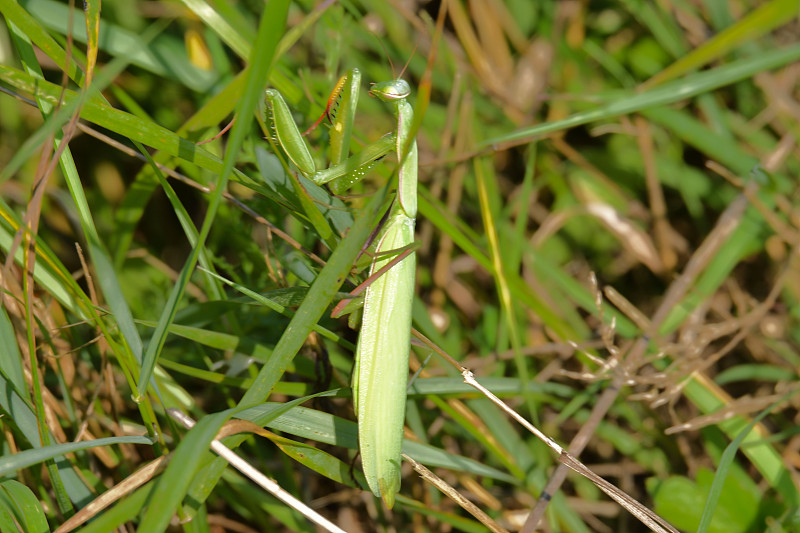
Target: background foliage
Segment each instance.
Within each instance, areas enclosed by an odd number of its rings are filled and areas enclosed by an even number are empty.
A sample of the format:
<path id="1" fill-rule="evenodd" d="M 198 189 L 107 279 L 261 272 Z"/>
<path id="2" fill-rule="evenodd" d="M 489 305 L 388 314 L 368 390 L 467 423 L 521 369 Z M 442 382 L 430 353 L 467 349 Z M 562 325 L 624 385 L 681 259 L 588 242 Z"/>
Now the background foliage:
<path id="1" fill-rule="evenodd" d="M 182 529 L 193 531 L 313 531 L 306 518 L 253 486 L 206 449 L 223 424 L 226 444 L 347 531 L 482 531 L 486 528 L 404 465 L 402 495 L 391 512 L 362 488 L 349 386 L 355 331 L 342 319 L 330 319 L 330 304 L 363 279 L 367 260 L 356 260 L 395 165 L 389 157 L 343 198 L 286 174 L 265 139 L 259 101 L 267 84 L 282 91 L 303 130 L 317 118 L 341 72 L 358 66 L 365 81 L 390 80 L 407 60 L 404 76 L 415 89 L 421 163 L 415 327 L 557 441 L 565 444 L 595 471 L 684 531 L 795 532 L 798 526 L 798 267 L 798 1 L 557 2 L 483 0 L 436 2 L 189 1 L 86 3 L 85 10 L 52 0 L 0 1 L 0 252 L 3 289 L 0 317 L 1 530 L 86 531 Z M 456 371 L 418 342 L 410 370 L 420 372 L 409 392 L 405 449 L 488 514 L 496 530 L 534 530 L 528 516 L 558 463 L 552 452 L 463 384 Z M 571 474 L 549 504 L 541 527 L 548 531 L 641 531 L 645 527 L 585 479 Z M 393 129 L 387 106 L 363 96 L 356 120 L 356 150 Z M 164 414 L 167 407 L 181 408 L 201 423 L 189 434 Z M 308 137 L 323 165 L 327 135 L 323 125 Z M 256 406 L 235 416 L 260 426 L 231 422 L 235 406 Z M 213 138 L 237 111 L 231 133 Z"/>

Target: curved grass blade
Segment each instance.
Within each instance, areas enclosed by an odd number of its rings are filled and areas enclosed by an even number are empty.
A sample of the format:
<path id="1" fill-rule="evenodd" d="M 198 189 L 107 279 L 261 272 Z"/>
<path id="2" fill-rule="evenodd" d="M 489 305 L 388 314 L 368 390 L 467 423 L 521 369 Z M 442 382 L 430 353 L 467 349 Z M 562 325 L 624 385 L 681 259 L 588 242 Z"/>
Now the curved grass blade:
<path id="1" fill-rule="evenodd" d="M 479 150 L 511 143 L 520 144 L 546 134 L 655 107 L 674 103 L 746 79 L 759 72 L 778 68 L 800 59 L 800 43 L 781 49 L 768 51 L 755 57 L 741 60 L 707 71 L 694 74 L 676 82 L 669 83 L 642 93 L 632 93 L 624 96 L 616 95 L 610 104 L 593 110 L 577 113 L 567 118 L 521 129 L 510 133 L 485 140 L 478 145 Z"/>
<path id="2" fill-rule="evenodd" d="M 170 295 L 153 336 L 147 348 L 136 393 L 137 398 L 143 397 L 146 391 L 159 354 L 168 334 L 168 328 L 175 316 L 177 308 L 199 255 L 199 251 L 208 235 L 220 203 L 240 147 L 243 142 L 248 126 L 244 120 L 239 120 L 233 127 L 230 139 L 230 145 L 217 183 L 210 199 L 208 210 L 198 238 L 199 245 L 193 249 Z M 288 1 L 273 1 L 268 4 L 262 16 L 258 37 L 248 76 L 244 93 L 237 109 L 239 117 L 250 116 L 257 106 L 261 91 L 270 69 L 279 38 L 283 33 L 288 11 Z"/>

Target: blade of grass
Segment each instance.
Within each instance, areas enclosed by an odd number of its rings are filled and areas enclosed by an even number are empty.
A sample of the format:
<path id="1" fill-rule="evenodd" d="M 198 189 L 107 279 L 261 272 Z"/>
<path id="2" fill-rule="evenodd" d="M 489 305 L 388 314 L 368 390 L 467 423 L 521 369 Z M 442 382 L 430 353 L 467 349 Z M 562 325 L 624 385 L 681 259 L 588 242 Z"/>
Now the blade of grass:
<path id="1" fill-rule="evenodd" d="M 296 436 L 351 449 L 358 449 L 357 423 L 330 414 L 303 407 L 294 407 L 273 419 L 272 413 L 276 410 L 283 410 L 285 404 L 265 403 L 240 412 L 236 416 L 261 425 L 263 419 L 270 419 L 265 425 L 275 431 L 285 432 Z M 436 447 L 404 439 L 403 444 L 403 452 L 413 457 L 418 461 L 429 466 L 441 467 L 488 477 L 517 485 L 519 480 L 502 471 L 470 458 L 453 454 Z"/>
<path id="2" fill-rule="evenodd" d="M 147 348 L 135 396 L 138 401 L 145 395 L 154 368 L 168 333 L 168 328 L 173 320 L 187 283 L 195 267 L 201 246 L 205 243 L 231 173 L 239 150 L 244 140 L 248 125 L 245 120 L 239 120 L 232 128 L 229 147 L 220 174 L 209 202 L 209 206 L 198 239 L 199 246 L 195 247 L 190 254 L 170 295 L 153 336 Z M 249 116 L 255 110 L 272 63 L 279 39 L 283 35 L 288 9 L 288 1 L 273 1 L 268 4 L 262 16 L 256 45 L 242 99 L 237 107 L 237 115 L 241 117 Z"/>
<path id="3" fill-rule="evenodd" d="M 748 437 L 752 435 L 752 431 L 756 425 L 763 419 L 781 402 L 797 394 L 797 391 L 787 394 L 779 401 L 761 412 L 745 427 L 737 434 L 725 449 L 717 467 L 717 470 L 706 500 L 697 533 L 705 533 L 709 530 L 723 487 L 728 471 L 733 463 L 737 452 Z"/>
<path id="4" fill-rule="evenodd" d="M 81 533 L 106 533 L 116 530 L 126 522 L 132 520 L 141 515 L 142 510 L 153 498 L 156 489 L 159 484 L 155 481 L 151 481 L 124 498 L 109 510 L 93 518 L 92 521 L 81 529 Z"/>
<path id="5" fill-rule="evenodd" d="M 206 91 L 216 82 L 217 72 L 196 68 L 187 57 L 186 49 L 183 42 L 171 35 L 163 34 L 152 40 L 107 21 L 103 21 L 103 30 L 99 36 L 99 45 L 102 50 L 116 57 L 127 57 L 130 62 L 163 77 L 176 79 L 180 83 L 197 91 Z M 75 41 L 85 43 L 87 39 L 86 25 L 81 10 L 74 9 L 70 15 L 69 5 L 51 0 L 27 0 L 21 3 L 33 16 L 42 21 L 45 26 L 63 35 L 70 33 Z M 70 29 L 68 22 L 72 16 L 75 24 Z"/>
<path id="6" fill-rule="evenodd" d="M 268 297 L 251 290 L 237 283 L 233 282 L 215 274 L 211 274 L 216 278 L 256 301 L 277 312 L 287 317 L 292 318 L 296 314 L 283 305 Z M 353 344 L 342 337 L 327 329 L 317 324 L 313 324 L 312 330 L 329 339 L 340 344 L 345 348 L 351 350 L 355 348 Z"/>
<path id="7" fill-rule="evenodd" d="M 0 374 L 0 407 L 13 419 L 16 426 L 33 448 L 42 448 L 36 416 L 27 400 L 18 393 L 4 377 Z M 59 470 L 59 474 L 70 497 L 78 506 L 82 506 L 90 502 L 93 496 L 67 460 L 63 456 L 59 456 L 54 459 Z"/>
<path id="8" fill-rule="evenodd" d="M 512 301 L 511 292 L 505 272 L 504 257 L 500 249 L 500 244 L 493 206 L 498 204 L 498 196 L 496 188 L 488 185 L 496 183 L 497 178 L 493 173 L 493 168 L 487 157 L 477 157 L 474 162 L 474 172 L 476 177 L 481 215 L 489 244 L 495 282 L 498 288 L 503 315 L 514 356 L 516 370 L 523 384 L 522 396 L 525 400 L 529 415 L 538 424 L 538 413 L 537 404 L 527 387 L 529 376 L 527 363 L 521 352 L 521 343 L 516 311 Z"/>
<path id="9" fill-rule="evenodd" d="M 314 523 L 334 533 L 345 533 L 344 531 L 296 498 L 280 486 L 277 482 L 263 474 L 238 456 L 218 440 L 214 439 L 210 443 L 213 450 L 238 470 L 282 502 L 301 513 Z M 183 425 L 192 428 L 195 422 L 177 409 L 172 409 L 169 414 Z"/>
<path id="10" fill-rule="evenodd" d="M 222 170 L 222 161 L 209 152 L 178 136 L 170 130 L 93 100 L 84 102 L 80 117 L 128 138 L 165 152 L 217 173 Z M 31 76 L 5 65 L 0 65 L 0 79 L 19 90 L 43 99 L 52 104 L 57 103 L 63 90 L 59 86 Z M 72 91 L 66 90 L 63 94 L 64 105 L 61 112 L 65 113 L 60 123 L 49 123 L 33 136 L 29 138 L 0 174 L 0 181 L 4 181 L 19 170 L 32 153 L 30 146 L 39 146 L 44 138 L 62 124 L 66 123 L 77 95 Z"/>
<path id="11" fill-rule="evenodd" d="M 194 13 L 212 30 L 242 59 L 248 59 L 251 55 L 251 44 L 256 38 L 256 29 L 245 19 L 233 21 L 228 21 L 225 15 L 216 9 L 216 7 L 203 0 L 182 0 L 183 4 Z"/>
<path id="12" fill-rule="evenodd" d="M 54 112 L 51 103 L 40 100 L 39 104 L 46 123 L 40 131 L 50 129 L 50 133 L 41 139 L 49 143 L 55 141 L 56 152 L 53 158 L 58 158 L 74 199 L 79 208 L 81 225 L 98 269 L 100 283 L 106 292 L 110 304 L 119 314 L 118 323 L 130 349 L 141 351 L 141 344 L 126 303 L 119 296 L 119 285 L 113 272 L 108 272 L 103 268 L 108 265 L 89 211 L 70 151 L 66 149 L 66 143 L 74 130 L 80 106 L 98 92 L 100 86 L 106 86 L 125 64 L 124 58 L 117 58 L 97 78 L 97 83 L 89 86 L 69 105 Z M 38 232 L 38 216 L 42 193 L 48 178 L 54 170 L 57 163 L 53 160 L 41 165 L 24 224 L 24 239 L 35 239 Z M 27 244 L 23 247 L 29 253 L 24 257 L 25 269 L 24 284 L 27 288 L 24 292 L 29 348 L 35 352 L 34 331 L 31 314 L 32 282 L 28 277 L 35 272 L 35 248 Z M 45 414 L 37 358 L 31 355 L 32 393 L 36 407 L 35 413 L 39 416 L 41 444 L 46 447 L 50 444 L 52 437 L 46 429 Z M 60 509 L 64 512 L 71 511 L 70 500 L 76 501 L 79 493 L 72 493 L 62 484 L 61 473 L 63 466 L 46 461 Z M 42 71 L 34 55 L 30 41 L 23 35 L 15 34 L 15 44 L 21 51 L 23 63 L 34 79 L 43 80 Z M 157 34 L 157 28 L 152 28 L 142 37 L 151 38 Z M 94 8 L 87 6 L 87 17 L 98 14 Z M 87 81 L 91 81 L 94 64 L 90 62 Z M 69 119 L 70 123 L 64 133 L 58 127 Z M 109 346 L 116 347 L 116 343 L 109 339 Z M 150 420 L 145 409 L 145 419 Z M 127 359 L 123 351 L 122 360 Z"/>
<path id="13" fill-rule="evenodd" d="M 720 67 L 699 73 L 695 73 L 675 82 L 669 83 L 642 93 L 635 92 L 613 95 L 610 103 L 602 107 L 588 111 L 577 113 L 567 118 L 517 130 L 513 132 L 485 140 L 478 145 L 479 149 L 507 147 L 528 142 L 540 136 L 601 120 L 613 118 L 623 115 L 677 102 L 748 78 L 759 72 L 781 67 L 800 59 L 800 44 L 780 49 L 767 51 L 757 57 L 742 59 Z"/>
<path id="14" fill-rule="evenodd" d="M 421 186 L 418 201 L 419 212 L 438 229 L 452 238 L 454 243 L 476 260 L 478 264 L 489 272 L 493 272 L 494 266 L 487 252 L 482 249 L 464 232 L 452 221 L 452 217 L 447 214 L 447 209 L 429 195 L 425 187 Z M 516 298 L 535 312 L 562 338 L 585 338 L 587 331 L 573 331 L 573 327 L 553 312 L 551 308 L 515 273 L 505 272 L 510 287 Z"/>
<path id="15" fill-rule="evenodd" d="M 698 69 L 712 61 L 721 58 L 729 51 L 767 33 L 796 18 L 800 7 L 800 0 L 774 0 L 759 7 L 713 37 L 683 56 L 643 84 L 641 88 L 648 88 L 679 77 L 691 71 Z"/>
<path id="16" fill-rule="evenodd" d="M 0 476 L 5 476 L 11 473 L 62 455 L 90 448 L 118 444 L 141 444 L 152 445 L 153 441 L 147 437 L 139 436 L 121 436 L 104 438 L 87 441 L 74 442 L 54 445 L 22 451 L 14 454 L 0 457 Z"/>
<path id="17" fill-rule="evenodd" d="M 7 378 L 17 393 L 23 394 L 26 390 L 22 358 L 14 332 L 13 326 L 6 311 L 5 307 L 0 306 L 0 353 L 4 353 L 4 357 L 0 358 L 0 373 Z"/>
<path id="18" fill-rule="evenodd" d="M 0 522 L 3 531 L 18 531 L 18 525 L 22 526 L 24 532 L 41 533 L 50 531 L 42 506 L 34 493 L 27 487 L 18 481 L 10 479 L 0 482 L 0 503 L 13 518 L 8 525 Z"/>
<path id="19" fill-rule="evenodd" d="M 229 409 L 224 411 L 203 417 L 183 438 L 175 450 L 174 454 L 167 468 L 158 480 L 146 511 L 139 525 L 139 531 L 165 531 L 170 521 L 188 490 L 194 474 L 208 450 L 211 443 L 222 426 L 237 409 Z"/>
<path id="20" fill-rule="evenodd" d="M 249 407 L 264 401 L 283 374 L 288 364 L 297 353 L 333 298 L 339 290 L 368 237 L 376 220 L 376 216 L 385 199 L 389 183 L 377 192 L 356 220 L 346 237 L 340 241 L 327 263 L 320 273 L 273 351 L 273 355 L 259 373 L 253 385 L 241 399 L 238 405 Z"/>
<path id="21" fill-rule="evenodd" d="M 57 42 L 39 23 L 36 19 L 17 2 L 13 0 L 0 0 L 0 11 L 15 33 L 30 40 L 63 70 L 67 64 L 67 55 L 65 51 Z M 73 56 L 66 71 L 70 79 L 80 86 L 83 85 L 84 76 Z"/>

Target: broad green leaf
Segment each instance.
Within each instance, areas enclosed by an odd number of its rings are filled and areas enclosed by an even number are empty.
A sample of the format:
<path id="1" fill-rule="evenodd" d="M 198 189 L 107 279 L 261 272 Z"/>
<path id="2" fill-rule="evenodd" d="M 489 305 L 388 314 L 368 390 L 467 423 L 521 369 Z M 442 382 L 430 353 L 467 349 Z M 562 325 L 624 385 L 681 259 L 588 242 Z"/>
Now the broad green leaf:
<path id="1" fill-rule="evenodd" d="M 21 451 L 10 456 L 0 457 L 0 476 L 5 476 L 17 470 L 23 469 L 35 464 L 41 463 L 49 459 L 56 458 L 68 453 L 99 446 L 107 446 L 115 444 L 141 444 L 152 445 L 152 440 L 142 436 L 127 436 L 123 437 L 112 437 L 54 445 Z"/>
<path id="2" fill-rule="evenodd" d="M 273 430 L 286 432 L 293 435 L 347 448 L 354 449 L 358 448 L 357 423 L 325 413 L 302 407 L 295 407 L 265 425 Z M 409 455 L 419 462 L 429 466 L 437 466 L 490 477 L 510 483 L 519 482 L 512 476 L 468 458 L 451 454 L 435 447 L 404 439 L 402 452 Z M 261 424 L 262 418 L 271 418 L 273 410 L 281 408 L 281 404 L 266 403 L 240 412 L 236 416 Z"/>
<path id="3" fill-rule="evenodd" d="M 0 525 L 3 531 L 17 531 L 17 524 L 21 525 L 23 533 L 44 533 L 50 530 L 44 511 L 36 495 L 28 487 L 15 480 L 7 479 L 0 482 L 0 509 L 3 515 L 0 519 Z"/>

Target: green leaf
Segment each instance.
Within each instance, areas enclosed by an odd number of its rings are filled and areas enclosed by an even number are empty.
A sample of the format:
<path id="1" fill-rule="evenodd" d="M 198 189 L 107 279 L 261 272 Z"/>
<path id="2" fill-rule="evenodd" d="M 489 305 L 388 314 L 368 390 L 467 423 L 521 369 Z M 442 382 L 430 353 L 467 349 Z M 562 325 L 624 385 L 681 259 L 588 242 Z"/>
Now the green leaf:
<path id="1" fill-rule="evenodd" d="M 300 437 L 352 449 L 358 449 L 357 423 L 322 412 L 302 407 L 295 407 L 265 424 L 271 429 L 281 431 Z M 489 477 L 511 483 L 519 483 L 514 477 L 469 458 L 452 454 L 435 447 L 405 439 L 403 443 L 402 451 L 425 465 L 442 467 Z M 262 420 L 268 420 L 273 417 L 274 410 L 283 408 L 282 404 L 267 403 L 238 412 L 237 417 L 249 420 L 262 426 Z"/>
<path id="2" fill-rule="evenodd" d="M 144 40 L 142 34 L 132 32 L 102 19 L 100 28 L 99 39 L 100 49 L 115 57 L 126 57 L 129 62 L 161 76 L 172 78 L 197 91 L 206 91 L 216 80 L 216 73 L 195 67 L 188 59 L 183 41 L 169 35 L 162 35 L 152 41 Z M 86 23 L 81 11 L 76 9 L 71 14 L 68 5 L 54 0 L 24 0 L 20 3 L 48 28 L 64 35 L 70 31 L 73 38 L 78 42 L 85 43 L 87 39 Z"/>
<path id="3" fill-rule="evenodd" d="M 800 59 L 800 44 L 784 48 L 767 51 L 755 57 L 744 59 L 700 73 L 693 74 L 682 79 L 642 93 L 633 92 L 624 95 L 618 94 L 605 106 L 589 111 L 577 113 L 565 119 L 547 122 L 543 124 L 522 129 L 483 141 L 479 147 L 486 148 L 505 143 L 517 142 L 574 127 L 680 101 L 742 80 L 762 71 L 775 69 Z"/>
<path id="4" fill-rule="evenodd" d="M 18 452 L 12 455 L 0 457 L 0 476 L 5 476 L 17 470 L 23 469 L 35 464 L 41 463 L 49 459 L 56 458 L 68 453 L 95 447 L 117 444 L 141 444 L 152 445 L 152 440 L 142 436 L 125 436 L 123 437 L 110 437 L 87 441 L 83 441 L 53 445 Z"/>
<path id="5" fill-rule="evenodd" d="M 0 526 L 0 530 L 9 532 L 18 531 L 16 524 L 21 524 L 23 533 L 44 533 L 50 530 L 44 511 L 35 494 L 26 486 L 15 480 L 8 479 L 0 482 Z"/>
<path id="6" fill-rule="evenodd" d="M 366 481 L 360 472 L 354 471 L 361 482 L 360 486 L 354 482 L 351 466 L 324 451 L 312 446 L 273 435 L 270 439 L 285 453 L 296 461 L 313 470 L 335 481 L 354 488 L 366 488 Z"/>
<path id="7" fill-rule="evenodd" d="M 690 531 L 696 531 L 715 474 L 707 469 L 700 469 L 694 481 L 682 476 L 672 476 L 658 484 L 653 481 L 648 483 L 655 501 L 655 512 L 679 528 Z M 751 530 L 754 521 L 758 514 L 759 504 L 761 496 L 754 483 L 750 483 L 746 486 L 730 477 L 726 480 L 710 525 L 708 533 L 745 533 Z"/>
<path id="8" fill-rule="evenodd" d="M 188 490 L 194 474 L 204 459 L 212 441 L 223 424 L 228 420 L 235 410 L 231 409 L 203 417 L 184 437 L 176 449 L 168 467 L 159 479 L 139 527 L 139 531 L 164 531 Z"/>

